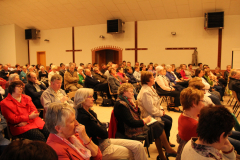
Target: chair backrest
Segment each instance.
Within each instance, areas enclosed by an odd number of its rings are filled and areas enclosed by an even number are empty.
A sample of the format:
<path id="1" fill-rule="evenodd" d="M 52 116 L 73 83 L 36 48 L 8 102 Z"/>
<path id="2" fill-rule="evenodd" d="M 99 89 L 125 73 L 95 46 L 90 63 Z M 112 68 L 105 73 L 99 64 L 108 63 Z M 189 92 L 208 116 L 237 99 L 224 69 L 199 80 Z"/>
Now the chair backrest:
<path id="1" fill-rule="evenodd" d="M 67 94 L 70 99 L 71 99 L 75 96 L 76 92 L 77 91 L 73 91 L 68 93 Z"/>
<path id="2" fill-rule="evenodd" d="M 112 94 L 111 89 L 109 82 L 108 85 L 110 95 L 117 95 L 117 93 L 113 93 Z"/>

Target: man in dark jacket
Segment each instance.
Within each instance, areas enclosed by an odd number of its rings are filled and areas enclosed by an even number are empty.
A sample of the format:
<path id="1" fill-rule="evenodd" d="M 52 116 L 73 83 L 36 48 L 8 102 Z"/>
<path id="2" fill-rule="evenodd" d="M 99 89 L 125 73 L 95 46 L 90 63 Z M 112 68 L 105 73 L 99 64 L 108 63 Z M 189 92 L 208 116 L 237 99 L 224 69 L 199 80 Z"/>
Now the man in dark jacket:
<path id="1" fill-rule="evenodd" d="M 94 74 L 92 75 L 95 79 L 100 81 L 100 83 L 103 83 L 101 84 L 107 83 L 107 76 L 101 73 L 97 67 L 95 67 L 93 68 Z"/>
<path id="2" fill-rule="evenodd" d="M 129 79 L 128 78 L 128 83 L 131 83 L 135 88 L 137 93 L 140 91 L 141 87 L 141 86 L 138 80 L 133 76 L 133 72 L 132 67 L 127 67 L 126 70 L 126 75 Z"/>
<path id="3" fill-rule="evenodd" d="M 9 66 L 5 65 L 3 66 L 3 70 L 0 71 L 0 77 L 6 80 L 7 82 L 8 80 L 8 78 L 10 74 L 10 70 L 9 72 L 8 67 Z"/>
<path id="4" fill-rule="evenodd" d="M 86 88 L 91 88 L 95 90 L 93 91 L 102 91 L 106 93 L 107 93 L 108 98 L 111 99 L 111 96 L 109 92 L 108 83 L 101 83 L 100 80 L 95 79 L 92 75 L 90 70 L 89 69 L 85 69 L 85 75 L 86 75 L 84 84 Z M 94 97 L 95 101 L 97 98 L 98 97 Z"/>
<path id="5" fill-rule="evenodd" d="M 238 100 L 240 100 L 240 79 L 239 81 L 240 77 L 240 70 L 238 70 L 237 69 L 236 74 L 234 78 L 236 80 L 232 80 L 231 84 L 232 90 L 236 92 Z"/>
<path id="6" fill-rule="evenodd" d="M 25 86 L 25 91 L 26 95 L 30 96 L 31 97 L 33 102 L 37 109 L 38 108 L 43 108 L 43 107 L 40 101 L 40 98 L 44 90 L 48 89 L 47 88 L 44 84 L 39 81 L 38 80 L 36 74 L 34 72 L 30 72 L 27 74 L 28 82 Z"/>

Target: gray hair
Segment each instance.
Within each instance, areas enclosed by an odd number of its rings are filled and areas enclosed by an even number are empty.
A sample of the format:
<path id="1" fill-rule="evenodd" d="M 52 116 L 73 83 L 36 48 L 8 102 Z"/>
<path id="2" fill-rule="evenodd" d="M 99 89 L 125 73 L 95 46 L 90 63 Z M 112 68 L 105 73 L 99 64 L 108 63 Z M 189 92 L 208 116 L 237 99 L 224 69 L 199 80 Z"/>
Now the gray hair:
<path id="1" fill-rule="evenodd" d="M 51 78 L 51 82 L 54 82 L 56 80 L 62 80 L 62 76 L 58 74 L 54 74 Z"/>
<path id="2" fill-rule="evenodd" d="M 83 70 L 83 67 L 79 66 L 77 70 L 80 71 L 78 70 Z"/>
<path id="3" fill-rule="evenodd" d="M 45 121 L 47 129 L 51 132 L 50 133 L 56 134 L 58 133 L 56 129 L 55 130 L 55 126 L 59 126 L 57 125 L 64 127 L 66 123 L 66 119 L 70 117 L 73 113 L 75 116 L 75 112 L 74 108 L 69 105 L 61 103 L 59 103 L 53 102 L 55 103 L 51 103 L 47 109 L 46 115 L 45 117 Z"/>
<path id="4" fill-rule="evenodd" d="M 159 75 L 159 72 L 164 69 L 162 66 L 157 66 L 156 69 L 157 75 Z"/>
<path id="5" fill-rule="evenodd" d="M 167 71 L 170 67 L 171 68 L 173 67 L 170 65 L 166 65 L 165 67 Z"/>
<path id="6" fill-rule="evenodd" d="M 43 67 L 44 69 L 44 66 L 40 66 L 39 70 L 40 68 L 40 71 Z"/>
<path id="7" fill-rule="evenodd" d="M 93 70 L 94 71 L 98 69 L 97 67 L 94 67 Z"/>
<path id="8" fill-rule="evenodd" d="M 89 88 L 81 88 L 77 90 L 75 94 L 74 101 L 75 108 L 79 108 L 82 107 L 82 103 L 85 102 L 86 98 L 90 95 L 93 95 L 94 91 L 93 89 Z"/>
<path id="9" fill-rule="evenodd" d="M 9 84 L 14 80 L 16 76 L 20 76 L 17 74 L 11 74 L 9 77 Z"/>
<path id="10" fill-rule="evenodd" d="M 233 76 L 237 74 L 237 70 L 233 69 L 232 71 L 231 69 L 231 75 L 229 76 Z M 238 70 L 238 72 L 239 72 L 239 71 Z"/>

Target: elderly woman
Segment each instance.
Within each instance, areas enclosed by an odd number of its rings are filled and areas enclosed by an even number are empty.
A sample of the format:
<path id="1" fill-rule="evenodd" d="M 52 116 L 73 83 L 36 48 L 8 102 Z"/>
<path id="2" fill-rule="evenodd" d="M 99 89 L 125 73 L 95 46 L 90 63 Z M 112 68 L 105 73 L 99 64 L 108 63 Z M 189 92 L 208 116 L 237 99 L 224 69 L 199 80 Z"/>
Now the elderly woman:
<path id="1" fill-rule="evenodd" d="M 199 69 L 196 69 L 195 73 L 196 77 L 198 77 L 202 79 L 202 83 L 206 86 L 204 87 L 206 95 L 210 98 L 211 98 L 212 102 L 216 105 L 221 105 L 220 100 L 218 96 L 215 94 L 219 94 L 220 95 L 217 91 L 211 92 L 209 92 L 210 88 L 210 86 L 208 82 L 203 78 L 204 72 L 202 69 L 198 68 Z"/>
<path id="2" fill-rule="evenodd" d="M 141 116 L 141 111 L 139 107 L 135 104 L 133 96 L 134 94 L 133 92 L 134 88 L 132 84 L 126 83 L 120 86 L 118 91 L 119 95 L 119 100 L 115 103 L 114 108 L 114 114 L 116 118 L 117 122 L 117 130 L 116 137 L 125 138 L 133 138 L 140 135 L 146 135 L 147 140 L 150 144 L 151 143 L 155 140 L 155 144 L 157 148 L 159 155 L 157 158 L 157 160 L 159 159 L 164 160 L 170 156 L 176 156 L 176 152 L 171 148 L 167 140 L 165 132 L 163 128 L 163 124 L 157 121 L 151 124 L 147 124 L 151 121 L 152 121 L 152 117 L 150 116 L 147 117 L 142 119 Z M 162 148 L 162 143 L 166 150 L 166 157 L 163 155 Z"/>
<path id="3" fill-rule="evenodd" d="M 175 90 L 175 89 L 170 81 L 166 76 L 166 71 L 162 66 L 158 66 L 157 68 L 156 66 L 157 75 L 158 75 L 155 80 L 156 88 L 158 94 L 161 95 L 174 97 L 174 108 L 169 107 L 166 109 L 173 111 L 178 112 L 181 110 L 177 107 L 181 106 L 180 101 L 180 92 Z"/>
<path id="4" fill-rule="evenodd" d="M 204 102 L 203 97 L 204 99 L 204 93 L 201 91 L 197 89 L 194 89 L 190 87 L 188 87 L 181 92 L 180 100 L 184 111 L 183 112 L 179 117 L 178 122 L 178 131 L 177 140 L 179 144 L 177 158 L 175 159 L 180 160 L 181 158 L 181 154 L 184 146 L 191 138 L 192 137 L 197 137 L 196 128 L 197 128 L 198 120 L 198 116 L 202 107 L 204 107 Z"/>
<path id="5" fill-rule="evenodd" d="M 139 93 L 137 98 L 139 107 L 141 108 L 143 117 L 151 116 L 152 117 L 159 121 L 164 121 L 164 128 L 168 141 L 169 141 L 171 126 L 172 128 L 172 119 L 170 116 L 166 115 L 164 110 L 162 106 L 160 106 L 160 99 L 155 89 L 152 87 L 155 83 L 154 78 L 152 73 L 147 71 L 143 71 L 141 77 L 142 88 L 141 89 Z M 173 147 L 176 145 L 170 145 Z"/>
<path id="6" fill-rule="evenodd" d="M 228 139 L 228 135 L 230 135 L 234 124 L 234 120 L 232 114 L 228 110 L 228 109 L 223 106 L 217 107 L 206 107 L 202 109 L 200 113 L 198 127 L 197 125 L 196 132 L 197 136 L 190 139 L 185 146 L 182 152 L 181 158 L 184 160 L 221 160 L 235 160 L 236 156 L 234 152 L 234 148 L 231 144 Z M 189 121 L 185 122 L 189 125 Z M 191 117 L 192 119 L 195 117 Z"/>
<path id="7" fill-rule="evenodd" d="M 98 120 L 97 115 L 94 111 L 90 109 L 93 105 L 93 89 L 86 88 L 82 88 L 78 90 L 77 89 L 74 100 L 75 106 L 77 110 L 77 118 L 78 122 L 86 126 L 86 131 L 89 137 L 92 137 L 93 142 L 98 145 L 102 153 L 103 157 L 103 159 L 122 159 L 120 158 L 126 159 L 147 160 L 147 157 L 143 146 L 141 142 L 132 140 L 118 139 L 108 139 L 108 134 L 105 123 L 102 123 Z"/>
<path id="8" fill-rule="evenodd" d="M 48 72 L 46 71 L 44 66 L 40 66 L 39 77 L 39 81 L 48 81 Z"/>
<path id="9" fill-rule="evenodd" d="M 79 66 L 77 70 L 79 79 L 78 81 L 78 85 L 79 84 L 83 85 L 85 80 L 84 80 L 86 76 L 84 75 L 83 70 L 84 68 L 80 66 Z"/>
<path id="10" fill-rule="evenodd" d="M 7 121 L 12 135 L 15 136 L 19 138 L 24 138 L 33 140 L 37 140 L 46 141 L 47 137 L 48 137 L 49 133 L 45 126 L 44 127 L 45 122 L 39 117 L 39 114 L 30 97 L 26 95 L 22 94 L 24 84 L 20 81 L 13 81 L 10 85 L 8 89 L 9 89 L 9 93 L 7 97 L 1 102 L 1 110 L 3 115 Z"/>
<path id="11" fill-rule="evenodd" d="M 58 160 L 82 160 L 86 159 L 101 160 L 102 156 L 101 152 L 97 145 L 95 145 L 91 139 L 87 136 L 85 129 L 85 125 L 79 124 L 75 118 L 75 111 L 73 107 L 62 103 L 51 103 L 47 110 L 46 117 L 46 125 L 50 133 L 49 137 L 47 140 L 47 144 L 53 148 L 56 152 L 58 156 Z"/>
<path id="12" fill-rule="evenodd" d="M 156 76 L 156 71 L 153 67 L 153 65 L 148 65 L 148 70 L 146 71 L 152 72 L 154 77 Z"/>
<path id="13" fill-rule="evenodd" d="M 58 67 L 56 65 L 52 65 L 51 67 L 52 71 L 50 72 L 49 72 L 48 76 L 48 80 L 50 86 L 51 78 L 54 74 L 59 74 L 58 70 L 57 72 Z"/>
<path id="14" fill-rule="evenodd" d="M 20 79 L 23 83 L 27 83 L 27 76 L 26 78 L 27 74 L 27 68 L 28 67 L 24 66 L 23 65 L 22 70 L 20 74 Z"/>

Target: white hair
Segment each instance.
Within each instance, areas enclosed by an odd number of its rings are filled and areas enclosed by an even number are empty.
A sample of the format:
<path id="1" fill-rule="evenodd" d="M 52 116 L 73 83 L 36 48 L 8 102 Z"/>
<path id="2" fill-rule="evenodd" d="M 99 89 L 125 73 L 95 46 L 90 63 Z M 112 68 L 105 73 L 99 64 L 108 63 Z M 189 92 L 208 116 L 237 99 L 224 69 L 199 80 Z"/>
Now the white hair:
<path id="1" fill-rule="evenodd" d="M 158 66 L 157 65 L 156 70 L 157 75 L 159 75 L 159 72 L 164 69 L 162 66 Z"/>
<path id="2" fill-rule="evenodd" d="M 171 68 L 173 67 L 170 65 L 166 65 L 165 67 L 167 71 L 170 67 Z"/>
<path id="3" fill-rule="evenodd" d="M 14 73 L 15 74 L 11 74 L 9 77 L 9 84 L 14 80 L 16 76 L 20 76 L 19 75 Z"/>
<path id="4" fill-rule="evenodd" d="M 58 67 L 55 65 L 53 65 L 52 64 L 51 69 L 56 69 L 57 71 Z"/>
<path id="5" fill-rule="evenodd" d="M 74 100 L 74 104 L 76 108 L 82 107 L 82 104 L 86 99 L 89 95 L 93 95 L 94 91 L 93 89 L 89 88 L 81 88 L 77 90 L 75 94 Z"/>
<path id="6" fill-rule="evenodd" d="M 78 70 L 83 70 L 83 67 L 79 66 L 77 70 L 80 71 Z"/>
<path id="7" fill-rule="evenodd" d="M 44 66 L 40 66 L 40 71 L 43 67 L 44 69 Z"/>

